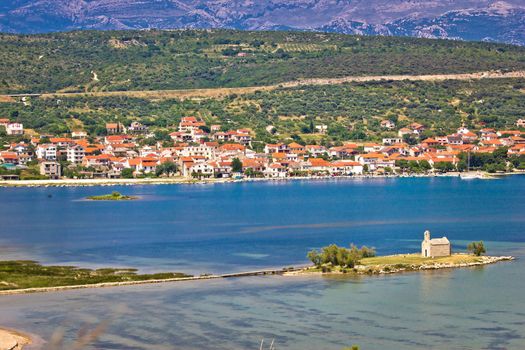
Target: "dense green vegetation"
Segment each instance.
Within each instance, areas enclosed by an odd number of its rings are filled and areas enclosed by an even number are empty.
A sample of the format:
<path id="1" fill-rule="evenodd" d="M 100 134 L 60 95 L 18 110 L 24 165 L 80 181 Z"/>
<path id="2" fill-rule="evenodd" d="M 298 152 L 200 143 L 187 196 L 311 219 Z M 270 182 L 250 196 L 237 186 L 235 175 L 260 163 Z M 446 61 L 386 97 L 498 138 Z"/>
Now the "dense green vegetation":
<path id="1" fill-rule="evenodd" d="M 375 249 L 364 246 L 359 249 L 353 244 L 348 248 L 340 247 L 334 244 L 333 244 L 318 250 L 311 250 L 307 255 L 308 259 L 317 267 L 322 267 L 320 266 L 325 265 L 354 268 L 353 267 L 359 264 L 361 259 L 375 256 L 376 254 Z"/>
<path id="2" fill-rule="evenodd" d="M 181 273 L 137 274 L 135 269 L 117 269 L 105 268 L 93 270 L 68 266 L 44 266 L 32 261 L 0 261 L 0 290 L 6 290 L 30 288 L 83 285 L 110 282 L 142 281 L 146 280 L 165 279 L 191 277 L 191 276 Z"/>
<path id="3" fill-rule="evenodd" d="M 399 129 L 415 120 L 431 128 L 423 137 L 434 134 L 443 135 L 450 133 L 463 124 L 471 128 L 480 127 L 481 123 L 497 128 L 515 128 L 514 122 L 525 115 L 525 79 L 500 79 L 475 81 L 357 83 L 328 86 L 310 86 L 298 88 L 284 88 L 222 98 L 194 100 L 154 100 L 126 97 L 100 97 L 32 98 L 27 106 L 21 103 L 0 103 L 0 115 L 23 122 L 26 128 L 53 134 L 67 133 L 73 129 L 83 128 L 92 135 L 103 135 L 105 131 L 104 122 L 117 120 L 128 126 L 132 120 L 139 120 L 157 132 L 159 139 L 165 140 L 167 127 L 176 125 L 182 116 L 195 115 L 203 118 L 209 124 L 221 123 L 224 129 L 247 127 L 254 129 L 258 140 L 269 142 L 293 139 L 299 142 L 336 142 L 344 140 L 375 140 L 397 134 L 380 129 L 380 120 L 391 118 Z M 328 124 L 328 134 L 323 136 L 312 133 L 313 124 Z M 265 128 L 271 124 L 275 127 L 275 133 L 268 133 Z"/>
<path id="4" fill-rule="evenodd" d="M 500 147 L 491 154 L 485 153 L 473 153 L 469 155 L 465 153 L 460 154 L 460 161 L 457 168 L 462 171 L 467 169 L 470 163 L 470 170 L 482 170 L 491 173 L 500 172 L 504 172 L 513 168 L 522 169 L 525 167 L 525 156 L 519 155 L 508 156 L 508 147 Z M 511 162 L 508 165 L 507 162 Z"/>
<path id="5" fill-rule="evenodd" d="M 331 245 L 319 251 L 314 250 L 307 254 L 309 258 L 315 265 L 302 270 L 306 273 L 316 273 L 320 272 L 324 273 L 377 274 L 390 273 L 406 271 L 417 271 L 424 267 L 433 268 L 441 268 L 445 265 L 460 267 L 469 264 L 482 264 L 487 262 L 474 251 L 470 249 L 471 254 L 457 253 L 448 256 L 432 258 L 424 257 L 417 253 L 413 254 L 401 254 L 385 256 L 376 256 L 375 251 L 364 248 L 360 250 L 352 246 L 351 249 L 342 248 L 335 245 Z M 501 258 L 499 261 L 509 260 L 509 258 Z"/>
<path id="6" fill-rule="evenodd" d="M 525 48 L 499 44 L 389 37 L 363 37 L 334 34 L 294 32 L 244 32 L 225 30 L 200 30 L 152 31 L 89 31 L 32 35 L 0 34 L 0 59 L 1 63 L 0 93 L 75 91 L 145 90 L 266 85 L 304 78 L 322 78 L 354 75 L 461 73 L 488 70 L 525 70 Z"/>
<path id="7" fill-rule="evenodd" d="M 90 196 L 86 198 L 90 200 L 101 201 L 121 201 L 134 200 L 138 198 L 138 197 L 124 195 L 118 192 L 115 191 L 110 194 L 94 196 Z"/>

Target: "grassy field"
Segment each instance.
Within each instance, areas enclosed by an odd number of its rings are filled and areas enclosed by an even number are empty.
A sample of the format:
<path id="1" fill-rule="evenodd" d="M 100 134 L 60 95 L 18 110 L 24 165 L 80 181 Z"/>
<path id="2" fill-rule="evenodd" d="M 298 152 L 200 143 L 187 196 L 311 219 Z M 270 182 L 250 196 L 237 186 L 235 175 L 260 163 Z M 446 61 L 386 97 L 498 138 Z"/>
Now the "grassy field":
<path id="1" fill-rule="evenodd" d="M 311 266 L 302 271 L 305 273 L 336 273 L 373 274 L 388 273 L 406 271 L 415 271 L 421 268 L 459 267 L 463 264 L 484 264 L 488 263 L 484 257 L 461 253 L 457 253 L 447 257 L 429 258 L 424 258 L 419 254 L 404 254 L 363 258 L 354 268 L 338 266 L 334 266 L 327 264 L 320 266 Z"/>
<path id="2" fill-rule="evenodd" d="M 33 261 L 0 261 L 0 290 L 11 290 L 31 288 L 40 288 L 66 286 L 88 285 L 92 284 L 114 282 L 143 281 L 190 277 L 192 276 L 180 273 L 137 274 L 135 269 L 119 269 L 105 268 L 96 270 L 80 268 L 72 266 L 45 266 Z"/>
<path id="3" fill-rule="evenodd" d="M 477 256 L 464 254 L 454 254 L 447 257 L 429 258 L 425 258 L 418 254 L 408 254 L 402 255 L 381 256 L 361 259 L 361 265 L 366 266 L 387 265 L 408 264 L 412 265 L 435 264 L 439 263 L 442 264 L 458 264 L 467 263 L 480 262 L 481 258 Z"/>

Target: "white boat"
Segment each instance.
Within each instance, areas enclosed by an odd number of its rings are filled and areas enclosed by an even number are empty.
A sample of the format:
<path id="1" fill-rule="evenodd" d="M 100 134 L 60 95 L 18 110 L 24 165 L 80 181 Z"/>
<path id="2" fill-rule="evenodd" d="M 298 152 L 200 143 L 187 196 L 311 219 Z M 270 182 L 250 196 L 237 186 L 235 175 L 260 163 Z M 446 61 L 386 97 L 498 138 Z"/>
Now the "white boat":
<path id="1" fill-rule="evenodd" d="M 470 152 L 468 152 L 467 171 L 468 172 L 460 174 L 460 178 L 464 180 L 478 179 L 482 179 L 483 178 L 482 174 L 479 173 L 479 171 L 475 173 L 471 173 L 470 170 Z"/>
<path id="2" fill-rule="evenodd" d="M 472 174 L 473 173 L 469 173 L 465 174 L 461 174 L 460 177 L 463 180 L 479 179 L 483 178 L 481 174 L 476 173 Z"/>

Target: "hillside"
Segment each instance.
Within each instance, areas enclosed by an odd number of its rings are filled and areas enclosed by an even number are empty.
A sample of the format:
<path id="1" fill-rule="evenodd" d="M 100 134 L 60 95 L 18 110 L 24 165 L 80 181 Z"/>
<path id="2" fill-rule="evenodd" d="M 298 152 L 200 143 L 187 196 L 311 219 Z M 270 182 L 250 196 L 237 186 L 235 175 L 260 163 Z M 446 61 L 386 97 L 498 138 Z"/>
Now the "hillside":
<path id="1" fill-rule="evenodd" d="M 245 32 L 221 30 L 203 31 L 183 30 L 179 31 L 112 31 L 102 32 L 90 31 L 33 35 L 0 35 L 0 53 L 1 67 L 0 94 L 15 93 L 34 93 L 64 91 L 80 91 L 154 90 L 254 86 L 277 84 L 300 79 L 376 75 L 460 73 L 496 70 L 525 70 L 525 48 L 510 45 L 391 37 L 364 37 L 343 35 L 299 32 Z"/>
<path id="2" fill-rule="evenodd" d="M 183 100 L 172 98 L 157 99 L 121 96 L 69 96 L 34 98 L 27 100 L 28 106 L 18 102 L 0 103 L 0 115 L 21 121 L 27 128 L 50 134 L 68 133 L 72 130 L 84 129 L 92 135 L 104 135 L 106 121 L 119 121 L 126 125 L 136 120 L 149 126 L 161 135 L 179 122 L 182 116 L 194 115 L 203 119 L 209 124 L 223 124 L 227 129 L 252 128 L 256 133 L 256 139 L 268 142 L 294 139 L 298 141 L 317 142 L 335 142 L 349 140 L 379 140 L 396 134 L 380 128 L 379 122 L 383 119 L 394 120 L 399 128 L 416 121 L 432 128 L 432 133 L 443 135 L 452 132 L 463 124 L 472 129 L 481 127 L 482 123 L 499 128 L 513 128 L 517 119 L 522 118 L 525 107 L 525 79 L 491 79 L 472 81 L 415 81 L 350 83 L 335 85 L 293 87 L 235 95 L 220 98 L 188 99 Z M 309 129 L 311 122 L 327 124 L 329 131 L 327 135 L 312 134 Z M 274 125 L 276 134 L 267 132 L 268 125 Z"/>
<path id="3" fill-rule="evenodd" d="M 260 0 L 256 1 L 238 0 L 227 1 L 216 0 L 18 0 L 0 3 L 0 31 L 16 33 L 36 33 L 84 29 L 111 30 L 136 29 L 213 28 L 223 28 L 247 30 L 288 30 L 325 31 L 354 34 L 377 35 L 394 35 L 433 38 L 454 38 L 466 40 L 502 42 L 525 45 L 525 4 L 519 0 L 456 0 L 452 1 L 420 0 L 355 0 L 351 1 L 331 0 Z"/>

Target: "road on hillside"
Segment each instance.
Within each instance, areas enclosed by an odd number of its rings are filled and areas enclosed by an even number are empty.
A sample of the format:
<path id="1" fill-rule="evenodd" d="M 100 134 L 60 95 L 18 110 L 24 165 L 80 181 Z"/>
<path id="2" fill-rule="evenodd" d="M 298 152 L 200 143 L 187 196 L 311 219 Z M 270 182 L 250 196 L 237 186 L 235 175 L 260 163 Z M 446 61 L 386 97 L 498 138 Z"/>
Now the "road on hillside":
<path id="1" fill-rule="evenodd" d="M 336 78 L 316 78 L 304 79 L 271 85 L 246 87 L 192 89 L 170 90 L 116 91 L 92 92 L 65 92 L 34 94 L 22 94 L 0 95 L 0 102 L 3 98 L 30 97 L 55 98 L 60 97 L 73 97 L 77 96 L 90 97 L 101 97 L 122 96 L 152 99 L 170 99 L 213 98 L 222 97 L 234 94 L 244 94 L 253 93 L 257 91 L 265 91 L 274 90 L 280 88 L 289 88 L 312 85 L 335 85 L 339 84 L 360 82 L 397 81 L 430 81 L 463 80 L 498 79 L 513 78 L 525 78 L 525 71 L 514 71 L 510 72 L 492 71 L 470 73 L 450 74 L 416 75 L 391 75 L 369 76 L 351 76 Z"/>

